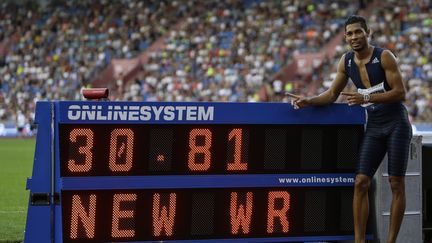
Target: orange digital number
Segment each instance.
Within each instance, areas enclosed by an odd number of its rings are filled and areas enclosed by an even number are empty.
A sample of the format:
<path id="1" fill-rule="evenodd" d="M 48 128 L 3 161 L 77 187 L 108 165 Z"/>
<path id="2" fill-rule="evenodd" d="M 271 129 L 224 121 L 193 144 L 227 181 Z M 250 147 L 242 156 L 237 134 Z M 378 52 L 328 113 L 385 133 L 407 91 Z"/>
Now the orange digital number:
<path id="1" fill-rule="evenodd" d="M 236 128 L 238 129 L 232 129 L 230 133 L 229 132 L 228 140 L 230 141 L 234 139 L 234 161 L 227 164 L 227 170 L 232 171 L 247 170 L 248 166 L 248 164 L 242 161 L 242 154 L 243 134 L 243 129 Z"/>
<path id="2" fill-rule="evenodd" d="M 208 129 L 192 129 L 189 134 L 189 148 L 190 148 L 188 156 L 188 166 L 190 170 L 195 171 L 205 171 L 209 169 L 211 164 L 211 154 L 210 149 L 212 145 L 212 132 Z M 197 145 L 197 137 L 201 137 L 199 136 L 204 137 L 204 145 Z M 203 156 L 203 160 L 201 163 L 197 163 L 196 159 L 196 155 L 200 154 L 204 155 Z"/>
<path id="3" fill-rule="evenodd" d="M 109 166 L 112 172 L 124 172 L 129 171 L 132 167 L 134 140 L 134 134 L 132 129 L 115 129 L 111 132 L 110 147 Z M 126 141 L 119 144 L 119 137 L 125 137 Z M 124 158 L 124 162 L 119 164 L 118 160 Z"/>
<path id="4" fill-rule="evenodd" d="M 71 172 L 87 172 L 92 168 L 93 156 L 93 151 L 92 153 L 93 145 L 93 139 L 94 135 L 92 129 L 81 128 L 79 129 L 73 129 L 70 133 L 69 137 L 69 141 L 72 143 L 76 143 L 78 137 L 82 137 L 85 138 L 85 145 L 80 147 L 79 147 L 78 151 L 79 153 L 84 155 L 85 156 L 84 163 L 79 163 L 74 159 L 69 159 L 68 162 L 68 170 Z"/>

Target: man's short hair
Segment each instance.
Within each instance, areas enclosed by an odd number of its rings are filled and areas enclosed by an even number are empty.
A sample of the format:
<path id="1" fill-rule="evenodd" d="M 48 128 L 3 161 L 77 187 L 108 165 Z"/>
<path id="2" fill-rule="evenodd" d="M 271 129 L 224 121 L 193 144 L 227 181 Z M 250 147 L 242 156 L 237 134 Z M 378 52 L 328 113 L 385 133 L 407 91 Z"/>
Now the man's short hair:
<path id="1" fill-rule="evenodd" d="M 346 30 L 347 25 L 348 25 L 356 23 L 360 23 L 361 27 L 367 32 L 369 28 L 368 27 L 365 18 L 364 18 L 361 16 L 355 15 L 351 15 L 345 22 L 345 32 Z"/>

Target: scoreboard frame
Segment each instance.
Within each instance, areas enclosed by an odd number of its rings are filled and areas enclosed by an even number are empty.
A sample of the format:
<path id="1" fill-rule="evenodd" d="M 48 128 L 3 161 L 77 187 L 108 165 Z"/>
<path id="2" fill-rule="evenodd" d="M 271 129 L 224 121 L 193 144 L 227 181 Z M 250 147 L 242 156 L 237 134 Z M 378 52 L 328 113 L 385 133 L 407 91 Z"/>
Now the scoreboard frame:
<path id="1" fill-rule="evenodd" d="M 27 182 L 27 188 L 30 192 L 30 197 L 25 236 L 25 242 L 66 242 L 64 219 L 69 218 L 62 207 L 69 204 L 61 201 L 71 192 L 94 192 L 103 194 L 112 191 L 113 195 L 121 194 L 123 190 L 131 192 L 135 197 L 145 195 L 147 190 L 180 190 L 190 189 L 197 190 L 248 189 L 258 191 L 264 189 L 270 190 L 269 195 L 273 189 L 292 188 L 301 192 L 310 188 L 320 190 L 327 188 L 349 188 L 353 186 L 354 171 L 346 170 L 337 171 L 299 170 L 282 169 L 283 173 L 277 173 L 278 169 L 260 173 L 262 166 L 249 173 L 241 169 L 231 172 L 222 169 L 206 171 L 212 164 L 205 168 L 206 154 L 201 150 L 212 140 L 216 148 L 221 146 L 216 140 L 203 133 L 218 127 L 225 127 L 234 143 L 240 135 L 234 127 L 249 128 L 249 133 L 256 133 L 259 127 L 274 126 L 278 127 L 293 126 L 353 126 L 360 131 L 365 122 L 364 109 L 358 106 L 348 106 L 344 104 L 336 104 L 320 107 L 310 107 L 296 111 L 290 105 L 282 103 L 251 103 L 143 102 L 75 101 L 56 101 L 54 102 L 38 102 L 36 108 L 36 121 L 38 128 L 33 173 Z M 86 146 L 87 137 L 81 132 L 91 130 L 97 131 L 97 127 L 129 127 L 128 133 L 138 127 L 145 127 L 144 131 L 167 127 L 175 130 L 189 129 L 189 149 L 192 145 L 198 147 L 198 151 L 193 160 L 199 160 L 197 171 L 191 171 L 190 154 L 181 164 L 189 163 L 190 174 L 185 164 L 181 172 L 172 167 L 166 171 L 157 171 L 152 174 L 144 169 L 127 172 L 118 171 L 112 174 L 100 171 L 95 174 L 85 174 L 90 170 L 69 173 L 64 169 L 68 160 L 61 157 L 66 153 L 84 154 L 80 149 Z M 256 242 L 280 242 L 338 240 L 352 240 L 354 235 L 297 235 L 289 236 L 280 234 L 276 237 L 214 238 L 208 236 L 194 239 L 182 238 L 176 239 L 182 242 L 196 242 L 204 239 L 208 242 L 246 242 L 252 240 Z M 61 135 L 66 127 L 70 127 L 69 134 L 75 129 L 75 137 L 81 139 L 74 151 L 64 143 L 69 137 Z M 277 178 L 295 178 L 303 180 L 313 177 L 315 181 L 297 184 L 281 184 Z M 114 136 L 111 131 L 111 138 L 115 137 L 114 149 L 120 156 L 118 138 L 122 138 L 122 144 L 128 146 L 127 136 L 121 132 Z M 125 237 L 124 241 L 142 242 L 168 240 L 170 238 L 151 238 L 143 240 Z M 92 163 L 101 163 L 101 157 L 110 153 L 111 152 L 98 153 Z M 242 168 L 242 162 L 238 160 L 232 163 L 235 168 Z M 341 178 L 336 182 L 323 182 L 326 178 Z M 96 142 L 91 149 L 96 151 L 102 142 Z M 198 133 L 191 137 L 191 131 L 195 126 L 202 129 L 195 129 Z M 176 163 L 175 155 L 179 158 L 178 153 L 173 153 L 172 164 Z M 85 197 L 81 195 L 80 200 L 88 200 L 90 193 Z M 246 201 L 236 205 L 239 207 L 248 205 Z M 226 148 L 222 148 L 213 152 L 215 155 Z M 95 139 L 102 136 L 94 132 Z M 130 150 L 123 150 L 123 154 L 130 153 Z M 120 164 L 128 164 L 125 158 Z M 234 150 L 238 147 L 232 142 Z M 367 238 L 372 239 L 372 235 L 368 234 Z M 82 165 L 87 162 L 75 162 Z M 173 138 L 178 141 L 178 137 Z"/>

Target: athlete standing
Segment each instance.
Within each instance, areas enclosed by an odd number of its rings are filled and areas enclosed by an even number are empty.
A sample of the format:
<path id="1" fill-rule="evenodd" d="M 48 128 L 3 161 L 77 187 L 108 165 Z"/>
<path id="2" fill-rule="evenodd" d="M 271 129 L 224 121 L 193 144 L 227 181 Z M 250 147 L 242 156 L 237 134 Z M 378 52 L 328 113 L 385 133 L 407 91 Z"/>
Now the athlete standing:
<path id="1" fill-rule="evenodd" d="M 405 196 L 405 175 L 409 151 L 409 146 L 412 136 L 411 127 L 406 109 L 402 103 L 405 99 L 406 91 L 402 81 L 402 77 L 395 57 L 390 51 L 370 45 L 368 38 L 370 31 L 364 18 L 360 16 L 350 16 L 345 23 L 345 39 L 352 49 L 352 51 L 345 53 L 341 58 L 338 65 L 336 78 L 332 82 L 331 87 L 320 95 L 310 98 L 289 94 L 293 99 L 292 105 L 297 109 L 309 106 L 332 104 L 340 94 L 346 96 L 349 105 L 361 105 L 367 108 L 367 122 L 365 134 L 360 149 L 355 181 L 353 208 L 355 236 L 355 243 L 364 243 L 369 210 L 369 203 L 368 192 L 371 184 L 371 180 L 386 153 L 388 154 L 388 165 L 389 181 L 392 193 L 390 224 L 387 243 L 395 243 L 398 234 L 405 210 L 406 201 Z M 342 92 L 350 77 L 358 90 L 357 92 Z"/>

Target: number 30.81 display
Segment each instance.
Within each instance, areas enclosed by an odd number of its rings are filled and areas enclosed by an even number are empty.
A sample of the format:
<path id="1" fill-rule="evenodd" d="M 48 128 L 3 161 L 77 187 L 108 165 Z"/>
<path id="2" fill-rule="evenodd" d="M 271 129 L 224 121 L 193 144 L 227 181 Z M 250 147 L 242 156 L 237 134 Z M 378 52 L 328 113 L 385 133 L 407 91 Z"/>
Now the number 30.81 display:
<path id="1" fill-rule="evenodd" d="M 353 172 L 354 164 L 350 161 L 356 158 L 358 141 L 362 128 L 349 126 L 321 126 L 311 125 L 302 127 L 295 125 L 288 126 L 276 125 L 128 125 L 119 126 L 115 125 L 60 125 L 60 155 L 62 176 L 98 176 L 121 175 L 159 175 L 182 174 L 186 175 L 197 174 L 237 174 L 241 173 L 256 174 L 279 173 L 283 174 L 292 173 L 328 173 L 332 172 L 345 173 Z M 343 139 L 353 137 L 351 143 L 344 143 Z M 311 153 L 308 149 L 317 149 L 315 153 Z"/>
<path id="2" fill-rule="evenodd" d="M 61 153 L 65 156 L 62 165 L 68 164 L 63 171 L 63 175 L 78 175 L 82 174 L 91 175 L 139 174 L 146 175 L 159 171 L 165 171 L 173 173 L 185 173 L 196 172 L 200 173 L 213 172 L 212 159 L 218 151 L 213 148 L 219 146 L 215 142 L 223 144 L 224 150 L 231 152 L 223 162 L 226 166 L 225 170 L 218 172 L 231 171 L 248 171 L 248 165 L 247 158 L 249 129 L 231 127 L 214 129 L 207 127 L 197 127 L 183 126 L 181 130 L 164 126 L 136 126 L 117 128 L 102 125 L 79 128 L 74 127 L 65 130 L 67 138 L 61 139 L 63 148 L 67 149 L 70 153 Z M 169 171 L 172 166 L 173 148 L 176 162 L 182 170 Z M 226 135 L 225 140 L 220 136 L 221 141 L 215 141 L 216 133 L 223 131 Z M 95 161 L 105 167 L 102 171 L 94 168 Z M 153 168 L 144 168 L 148 164 L 149 162 Z M 109 138 L 109 144 L 105 144 L 105 138 Z M 95 142 L 95 137 L 104 139 Z"/>

